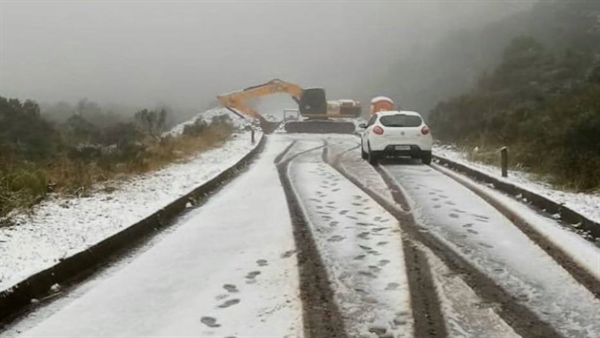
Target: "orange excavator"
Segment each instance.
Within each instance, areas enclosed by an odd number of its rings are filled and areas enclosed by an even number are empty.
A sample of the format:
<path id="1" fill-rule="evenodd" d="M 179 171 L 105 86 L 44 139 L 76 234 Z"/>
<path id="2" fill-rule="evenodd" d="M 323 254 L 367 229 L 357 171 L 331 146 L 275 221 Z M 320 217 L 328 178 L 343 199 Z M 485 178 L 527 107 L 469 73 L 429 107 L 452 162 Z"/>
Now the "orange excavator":
<path id="1" fill-rule="evenodd" d="M 298 85 L 280 80 L 275 78 L 269 82 L 218 96 L 219 100 L 223 106 L 235 114 L 243 118 L 248 117 L 257 119 L 263 131 L 268 134 L 274 132 L 281 122 L 270 122 L 259 113 L 246 104 L 246 100 L 278 93 L 288 93 L 298 105 L 299 111 L 304 120 L 286 121 L 284 128 L 288 133 L 354 133 L 355 125 L 352 121 L 332 120 L 334 118 L 355 118 L 361 116 L 361 107 L 359 102 L 350 100 L 327 101 L 324 88 L 310 88 L 304 89 Z"/>

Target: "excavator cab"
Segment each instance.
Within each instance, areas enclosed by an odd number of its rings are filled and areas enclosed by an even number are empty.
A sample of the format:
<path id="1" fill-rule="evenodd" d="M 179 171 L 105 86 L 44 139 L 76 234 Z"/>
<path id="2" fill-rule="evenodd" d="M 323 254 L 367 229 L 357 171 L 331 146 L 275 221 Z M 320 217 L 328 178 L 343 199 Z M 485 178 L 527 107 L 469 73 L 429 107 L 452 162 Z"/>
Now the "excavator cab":
<path id="1" fill-rule="evenodd" d="M 325 91 L 323 88 L 309 88 L 303 90 L 298 102 L 301 115 L 306 117 L 317 118 L 322 117 L 320 118 L 327 119 L 327 103 Z"/>

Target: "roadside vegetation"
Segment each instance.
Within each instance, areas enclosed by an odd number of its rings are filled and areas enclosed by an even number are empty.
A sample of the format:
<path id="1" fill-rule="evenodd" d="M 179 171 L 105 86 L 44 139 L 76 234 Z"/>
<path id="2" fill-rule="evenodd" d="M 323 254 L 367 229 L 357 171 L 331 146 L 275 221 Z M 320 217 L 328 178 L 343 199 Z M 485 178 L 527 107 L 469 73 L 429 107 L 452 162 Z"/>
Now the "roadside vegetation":
<path id="1" fill-rule="evenodd" d="M 437 104 L 428 118 L 437 138 L 446 143 L 452 143 L 467 149 L 477 148 L 483 157 L 471 152 L 473 159 L 496 163 L 499 155 L 493 155 L 493 151 L 503 146 L 508 146 L 512 165 L 537 174 L 556 185 L 578 191 L 600 191 L 600 24 L 597 20 L 599 9 L 591 13 L 585 9 L 588 3 L 555 4 L 565 11 L 547 29 L 557 31 L 556 38 L 549 38 L 549 48 L 532 36 L 516 36 L 505 48 L 498 66 L 481 75 L 476 85 L 469 92 L 449 98 Z"/>
<path id="2" fill-rule="evenodd" d="M 77 196 L 89 195 L 95 184 L 124 178 L 133 174 L 139 174 L 159 169 L 170 163 L 183 159 L 220 145 L 230 137 L 234 129 L 228 116 L 216 116 L 209 123 L 200 119 L 185 128 L 181 136 L 162 136 L 169 126 L 169 115 L 166 109 L 138 111 L 133 117 L 127 118 L 106 113 L 95 104 L 87 101 L 81 101 L 74 113 L 60 122 L 52 121 L 42 114 L 38 103 L 0 97 L 0 220 L 16 209 L 26 210 L 43 200 L 50 193 Z"/>

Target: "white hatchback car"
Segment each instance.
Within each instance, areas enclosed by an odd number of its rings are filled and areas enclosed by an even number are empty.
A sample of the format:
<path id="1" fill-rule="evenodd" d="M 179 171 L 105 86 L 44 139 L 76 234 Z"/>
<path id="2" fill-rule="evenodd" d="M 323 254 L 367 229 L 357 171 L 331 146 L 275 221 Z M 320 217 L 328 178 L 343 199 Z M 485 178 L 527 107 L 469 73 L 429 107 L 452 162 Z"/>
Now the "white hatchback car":
<path id="1" fill-rule="evenodd" d="M 374 164 L 380 159 L 384 157 L 391 157 L 408 156 L 414 158 L 420 158 L 424 164 L 430 164 L 432 156 L 431 150 L 433 141 L 429 127 L 425 124 L 420 114 L 416 112 L 408 111 L 381 111 L 372 115 L 367 124 L 361 124 L 360 127 L 364 129 L 361 139 L 361 153 L 363 159 L 368 159 L 370 163 Z"/>

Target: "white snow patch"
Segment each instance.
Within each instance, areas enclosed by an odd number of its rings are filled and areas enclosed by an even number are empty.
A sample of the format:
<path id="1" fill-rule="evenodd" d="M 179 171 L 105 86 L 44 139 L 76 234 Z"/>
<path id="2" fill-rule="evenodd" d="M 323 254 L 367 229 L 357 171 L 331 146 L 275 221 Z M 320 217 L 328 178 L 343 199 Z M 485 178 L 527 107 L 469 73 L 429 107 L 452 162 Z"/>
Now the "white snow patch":
<path id="1" fill-rule="evenodd" d="M 570 192 L 558 190 L 548 184 L 535 179 L 533 175 L 521 171 L 509 170 L 508 177 L 502 178 L 500 168 L 493 166 L 470 161 L 466 158 L 466 154 L 451 146 L 444 145 L 442 146 L 434 146 L 433 151 L 435 155 L 448 159 L 484 173 L 504 182 L 510 183 L 524 189 L 541 195 L 560 204 L 563 204 L 568 207 L 594 221 L 600 223 L 600 193 L 591 194 Z"/>
<path id="2" fill-rule="evenodd" d="M 202 153 L 184 163 L 173 164 L 159 171 L 137 176 L 118 182 L 109 182 L 102 185 L 118 187 L 116 191 L 109 192 L 99 189 L 89 197 L 76 198 L 52 197 L 47 199 L 34 208 L 30 215 L 24 213 L 11 216 L 15 225 L 0 228 L 0 291 L 8 288 L 34 274 L 58 263 L 60 260 L 82 251 L 91 246 L 141 220 L 211 179 L 237 162 L 259 143 L 251 145 L 249 133 L 237 134 L 222 146 Z"/>

